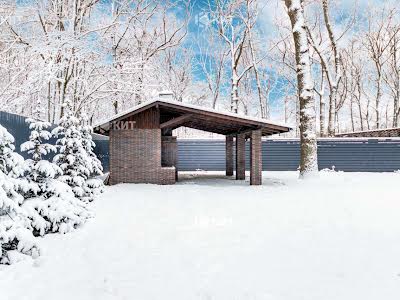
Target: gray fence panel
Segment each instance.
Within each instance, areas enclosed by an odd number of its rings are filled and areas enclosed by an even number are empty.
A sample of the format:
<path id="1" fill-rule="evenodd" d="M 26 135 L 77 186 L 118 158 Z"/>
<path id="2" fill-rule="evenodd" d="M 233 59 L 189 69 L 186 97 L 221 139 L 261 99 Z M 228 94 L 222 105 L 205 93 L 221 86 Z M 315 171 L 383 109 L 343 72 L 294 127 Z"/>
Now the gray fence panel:
<path id="1" fill-rule="evenodd" d="M 103 167 L 103 172 L 105 172 L 105 173 L 109 171 L 109 146 L 108 139 L 100 139 L 94 135 L 93 139 L 95 143 L 96 147 L 95 146 L 94 151 L 96 155 L 101 162 Z"/>
<path id="2" fill-rule="evenodd" d="M 364 139 L 362 140 L 326 140 L 320 141 L 318 145 L 319 163 L 321 168 L 329 168 L 334 165 L 336 170 L 368 172 L 381 172 L 399 170 L 400 168 L 400 139 Z"/>
<path id="3" fill-rule="evenodd" d="M 318 163 L 320 169 L 330 168 L 334 167 L 337 170 L 353 172 L 391 172 L 396 170 L 400 170 L 400 139 L 392 139 L 322 139 L 318 141 Z M 178 140 L 178 170 L 187 171 L 199 170 L 220 171 L 225 170 L 225 145 L 223 140 Z M 294 139 L 263 140 L 262 146 L 263 170 L 280 171 L 293 171 L 298 169 L 300 158 L 300 150 L 299 141 Z M 247 142 L 246 147 L 246 161 L 247 169 L 249 166 L 249 145 Z"/>
<path id="4" fill-rule="evenodd" d="M 15 139 L 15 143 L 16 151 L 18 152 L 26 158 L 27 157 L 26 153 L 20 153 L 20 145 L 27 140 L 30 134 L 29 126 L 26 124 L 25 120 L 26 118 L 21 116 L 0 111 L 0 124 L 7 129 L 9 133 L 13 135 Z"/>
<path id="5" fill-rule="evenodd" d="M 28 158 L 27 152 L 21 152 L 20 149 L 21 144 L 28 140 L 30 133 L 29 126 L 26 122 L 27 118 L 22 116 L 5 112 L 0 111 L 0 124 L 4 127 L 14 136 L 15 140 L 15 147 L 17 152 L 21 154 L 24 158 Z M 108 138 L 104 136 L 96 134 L 93 134 L 93 140 L 96 145 L 94 151 L 102 163 L 105 172 L 108 172 L 109 161 L 108 144 Z M 55 144 L 56 139 L 52 138 L 49 142 Z M 51 128 L 55 128 L 54 124 Z M 51 159 L 50 155 L 47 159 Z"/>
<path id="6" fill-rule="evenodd" d="M 343 139 L 319 139 L 318 144 L 318 161 L 320 169 L 336 167 L 335 170 L 367 172 L 391 172 L 400 169 L 400 138 L 376 139 Z M 204 170 L 215 171 L 225 171 L 225 140 L 210 140 L 198 139 L 184 140 L 180 139 L 178 143 L 178 169 L 184 171 Z M 299 164 L 300 154 L 299 140 L 293 139 L 269 139 L 262 142 L 263 170 L 269 170 L 284 171 L 297 170 Z M 24 117 L 0 111 L 0 122 L 16 139 L 16 149 L 19 153 L 20 145 L 28 139 L 30 131 Z M 96 145 L 95 152 L 102 163 L 106 173 L 109 169 L 108 138 L 101 135 L 94 134 L 93 139 Z M 246 147 L 247 156 L 245 164 L 249 165 L 249 146 L 247 142 Z M 25 157 L 27 153 L 22 153 Z"/>

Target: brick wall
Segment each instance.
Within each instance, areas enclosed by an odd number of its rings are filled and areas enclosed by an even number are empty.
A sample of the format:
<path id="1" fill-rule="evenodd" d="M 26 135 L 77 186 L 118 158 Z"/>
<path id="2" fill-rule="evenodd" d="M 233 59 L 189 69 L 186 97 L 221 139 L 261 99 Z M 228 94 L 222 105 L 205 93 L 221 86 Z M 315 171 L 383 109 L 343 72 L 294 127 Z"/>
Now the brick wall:
<path id="1" fill-rule="evenodd" d="M 261 139 L 262 135 L 261 130 L 256 130 L 251 132 L 250 147 L 250 184 L 253 185 L 261 185 L 262 183 L 262 141 Z"/>
<path id="2" fill-rule="evenodd" d="M 175 184 L 175 168 L 171 167 L 161 168 L 161 129 L 142 129 L 134 128 L 129 130 L 111 130 L 109 135 L 110 139 L 110 184 L 124 183 L 143 183 L 166 184 Z"/>
<path id="3" fill-rule="evenodd" d="M 239 180 L 244 180 L 245 178 L 245 160 L 246 156 L 245 147 L 245 134 L 238 134 L 236 137 L 236 179 Z"/>
<path id="4" fill-rule="evenodd" d="M 225 150 L 226 168 L 226 176 L 232 176 L 233 174 L 233 168 L 234 166 L 233 161 L 234 155 L 233 151 L 234 147 L 233 148 L 234 144 L 233 136 L 226 136 L 225 146 Z"/>

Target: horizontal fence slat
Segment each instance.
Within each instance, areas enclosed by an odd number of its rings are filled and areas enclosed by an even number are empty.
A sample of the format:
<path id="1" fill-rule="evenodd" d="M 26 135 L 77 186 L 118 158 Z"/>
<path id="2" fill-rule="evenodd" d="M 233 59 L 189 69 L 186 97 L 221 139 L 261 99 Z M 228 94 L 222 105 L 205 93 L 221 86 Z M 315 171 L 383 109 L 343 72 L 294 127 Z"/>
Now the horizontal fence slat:
<path id="1" fill-rule="evenodd" d="M 320 169 L 330 168 L 334 167 L 337 170 L 356 172 L 391 172 L 400 169 L 400 139 L 364 139 L 356 140 L 352 139 L 348 141 L 343 139 L 337 140 L 322 140 L 318 141 L 318 161 Z M 225 145 L 224 141 L 207 140 L 178 140 L 178 169 L 184 171 L 192 171 L 198 169 L 213 171 L 221 171 L 225 170 Z M 300 159 L 300 146 L 298 141 L 292 139 L 286 140 L 267 140 L 263 141 L 262 146 L 263 170 L 288 171 L 292 171 L 297 170 Z M 247 142 L 246 147 L 247 156 L 246 161 L 247 168 L 249 168 L 249 146 Z"/>
<path id="2" fill-rule="evenodd" d="M 392 172 L 400 169 L 400 138 L 394 138 L 347 138 L 338 139 L 324 138 L 318 140 L 318 163 L 320 169 L 330 168 L 334 166 L 336 170 L 352 172 Z M 197 139 L 178 139 L 178 169 L 184 171 L 204 170 L 213 171 L 225 171 L 225 140 Z M 262 148 L 263 170 L 280 171 L 292 171 L 297 170 L 300 159 L 300 147 L 298 139 L 263 139 Z M 24 117 L 10 113 L 0 112 L 0 122 L 15 138 L 16 149 L 19 153 L 20 145 L 28 139 L 30 133 Z M 108 138 L 97 134 L 92 137 L 96 143 L 95 152 L 103 165 L 106 173 L 109 168 Z M 246 143 L 246 164 L 249 168 L 249 143 Z M 26 158 L 26 153 L 21 154 Z M 51 142 L 55 143 L 54 138 Z"/>

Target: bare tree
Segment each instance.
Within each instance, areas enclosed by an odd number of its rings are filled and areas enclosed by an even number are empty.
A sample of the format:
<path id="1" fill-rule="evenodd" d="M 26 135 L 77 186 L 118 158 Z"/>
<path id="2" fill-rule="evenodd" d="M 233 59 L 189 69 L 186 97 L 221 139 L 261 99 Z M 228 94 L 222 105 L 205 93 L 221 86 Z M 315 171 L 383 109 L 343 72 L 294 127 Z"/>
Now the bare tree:
<path id="1" fill-rule="evenodd" d="M 256 0 L 226 0 L 228 1 L 218 0 L 214 3 L 209 2 L 209 10 L 212 22 L 211 22 L 210 26 L 214 27 L 215 26 L 219 35 L 225 42 L 229 50 L 229 54 L 231 78 L 231 111 L 238 113 L 239 93 L 239 82 L 247 72 L 253 68 L 253 64 L 250 62 L 246 64 L 243 64 L 243 54 L 247 45 L 249 37 L 249 33 L 256 24 L 256 15 L 252 12 L 247 12 Z"/>
<path id="2" fill-rule="evenodd" d="M 74 112 L 78 114 L 83 107 L 90 115 L 91 119 L 111 113 L 117 113 L 129 106 L 133 105 L 136 97 L 144 97 L 165 84 L 165 78 L 161 80 L 158 75 L 160 58 L 168 50 L 179 46 L 186 34 L 188 13 L 184 19 L 177 19 L 171 12 L 175 9 L 181 8 L 188 10 L 188 6 L 176 1 L 142 0 L 116 0 L 106 4 L 96 0 L 63 1 L 59 0 L 38 0 L 35 5 L 29 3 L 22 9 L 9 9 L 10 18 L 2 18 L 0 37 L 0 50 L 5 52 L 1 57 L 2 63 L 8 63 L 9 67 L 0 68 L 0 75 L 7 80 L 0 84 L 0 98 L 3 103 L 9 103 L 10 110 L 29 115 L 37 98 L 46 99 L 46 118 L 51 122 L 56 122 L 63 114 L 63 104 L 67 96 L 71 102 Z M 15 105 L 18 109 L 10 107 Z"/>
<path id="3" fill-rule="evenodd" d="M 328 136 L 333 136 L 335 133 L 335 121 L 337 118 L 337 111 L 336 105 L 338 101 L 337 97 L 339 85 L 342 78 L 342 70 L 340 52 L 338 42 L 343 35 L 348 31 L 352 24 L 353 20 L 349 21 L 344 30 L 338 37 L 334 34 L 333 26 L 331 21 L 329 0 L 321 0 L 322 4 L 323 18 L 323 23 L 328 36 L 329 44 L 328 53 L 324 50 L 322 42 L 324 38 L 320 32 L 319 38 L 321 40 L 318 42 L 316 37 L 312 31 L 307 26 L 310 41 L 320 60 L 322 69 L 325 73 L 325 77 L 327 81 L 329 90 L 328 126 L 327 130 Z M 332 59 L 330 59 L 328 55 L 330 51 Z M 320 135 L 324 135 L 323 131 Z"/>
<path id="4" fill-rule="evenodd" d="M 391 38 L 390 42 L 390 46 L 388 50 L 388 55 L 387 66 L 384 71 L 383 77 L 386 84 L 389 88 L 390 94 L 392 98 L 393 102 L 393 108 L 392 127 L 398 127 L 399 123 L 400 111 L 400 25 L 396 24 L 388 28 L 389 34 Z"/>
<path id="5" fill-rule="evenodd" d="M 229 54 L 229 50 L 219 41 L 217 36 L 208 28 L 199 35 L 200 42 L 198 40 L 197 46 L 200 53 L 196 57 L 197 65 L 199 66 L 201 73 L 205 78 L 209 92 L 212 99 L 211 107 L 215 109 L 220 95 L 221 89 L 224 84 L 226 73 L 226 66 L 227 58 Z"/>
<path id="6" fill-rule="evenodd" d="M 159 67 L 156 67 L 158 79 L 162 88 L 173 93 L 174 100 L 181 102 L 183 102 L 185 96 L 191 85 L 194 81 L 192 74 L 192 66 L 194 58 L 194 52 L 190 49 L 168 48 L 160 55 L 159 62 L 160 60 Z"/>
<path id="7" fill-rule="evenodd" d="M 129 77 L 126 69 L 132 67 L 130 63 L 131 59 L 127 59 L 126 54 L 130 46 L 129 40 L 133 37 L 131 37 L 132 31 L 141 23 L 139 22 L 153 13 L 157 3 L 155 0 L 111 0 L 110 10 L 111 20 L 118 22 L 118 26 L 106 27 L 103 33 L 103 37 L 106 41 L 110 40 L 111 47 L 110 47 L 112 62 L 112 72 L 110 72 L 110 79 L 109 90 L 114 90 L 112 100 L 113 109 L 116 115 L 119 111 L 125 95 L 120 91 L 126 90 L 124 83 L 130 84 L 130 90 L 133 91 L 137 90 L 136 82 Z M 140 63 L 139 58 L 136 56 L 132 58 L 136 60 L 137 67 Z M 138 70 L 134 67 L 130 75 Z M 136 93 L 129 93 L 131 97 L 135 97 Z"/>
<path id="8" fill-rule="evenodd" d="M 386 53 L 389 50 L 392 43 L 393 33 L 388 30 L 392 22 L 395 11 L 393 8 L 388 11 L 384 8 L 377 12 L 372 10 L 368 17 L 368 30 L 366 34 L 365 46 L 374 64 L 375 70 L 375 97 L 374 102 L 375 120 L 375 128 L 380 128 L 381 124 L 380 109 L 383 90 L 384 67 L 389 57 Z"/>
<path id="9" fill-rule="evenodd" d="M 358 109 L 358 114 L 360 125 L 360 129 L 363 130 L 363 118 L 361 104 L 361 73 L 362 75 L 360 64 L 356 60 L 356 52 L 357 54 L 356 41 L 352 40 L 348 49 L 344 49 L 342 54 L 343 64 L 347 68 L 345 81 L 347 82 L 347 87 L 349 95 L 349 104 L 351 127 L 352 131 L 356 131 L 356 118 L 355 113 L 357 107 Z"/>
<path id="10" fill-rule="evenodd" d="M 315 128 L 316 123 L 315 110 L 314 89 L 311 71 L 310 52 L 310 47 L 308 39 L 308 35 L 305 22 L 303 6 L 303 0 L 285 0 L 288 15 L 290 19 L 291 23 L 295 47 L 297 71 L 297 83 L 300 108 L 300 145 L 301 149 L 300 168 L 300 179 L 318 172 L 317 154 L 317 144 Z"/>
<path id="11" fill-rule="evenodd" d="M 246 1 L 246 14 L 243 20 L 246 25 L 248 33 L 248 44 L 250 59 L 252 66 L 254 74 L 258 97 L 260 110 L 260 114 L 261 118 L 268 118 L 268 107 L 267 102 L 269 93 L 271 89 L 271 81 L 267 79 L 268 86 L 263 88 L 262 80 L 263 74 L 265 75 L 267 73 L 262 71 L 259 65 L 260 61 L 264 59 L 263 57 L 260 58 L 258 54 L 261 52 L 258 46 L 260 44 L 260 39 L 257 35 L 257 33 L 253 33 L 254 29 L 255 23 L 258 17 L 258 14 L 263 8 L 259 6 L 257 1 Z"/>
<path id="12" fill-rule="evenodd" d="M 325 137 L 325 122 L 326 124 L 325 117 L 326 113 L 325 92 L 325 74 L 326 72 L 322 65 L 321 69 L 321 73 L 320 75 L 321 77 L 319 90 L 315 85 L 314 90 L 317 95 L 318 95 L 319 99 L 319 133 L 321 137 Z"/>
<path id="13" fill-rule="evenodd" d="M 138 55 L 140 63 L 138 67 L 138 90 L 136 94 L 136 104 L 140 104 L 143 100 L 143 95 L 145 71 L 151 59 L 160 53 L 169 49 L 179 46 L 186 36 L 188 28 L 188 22 L 190 15 L 190 8 L 188 3 L 185 4 L 185 19 L 182 21 L 176 19 L 170 12 L 172 8 L 185 3 L 179 1 L 173 2 L 157 1 L 155 6 L 137 23 L 137 27 L 132 36 L 134 46 L 128 50 L 128 54 L 133 55 Z M 155 23 L 154 25 L 154 20 L 159 20 Z"/>

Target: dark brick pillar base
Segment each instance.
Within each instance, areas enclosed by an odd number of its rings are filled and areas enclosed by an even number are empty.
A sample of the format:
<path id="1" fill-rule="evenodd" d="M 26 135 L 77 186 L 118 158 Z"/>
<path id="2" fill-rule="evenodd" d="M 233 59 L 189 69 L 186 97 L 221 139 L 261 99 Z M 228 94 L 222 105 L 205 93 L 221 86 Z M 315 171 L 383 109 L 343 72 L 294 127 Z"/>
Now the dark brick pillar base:
<path id="1" fill-rule="evenodd" d="M 226 136 L 226 176 L 233 176 L 233 161 L 234 157 L 233 152 L 233 136 Z"/>
<path id="2" fill-rule="evenodd" d="M 110 174 L 109 181 L 110 185 L 121 183 L 143 183 L 166 184 L 175 184 L 175 167 L 161 167 L 161 129 L 143 129 L 135 128 L 131 130 L 110 130 L 109 150 L 110 152 Z"/>
<path id="3" fill-rule="evenodd" d="M 261 130 L 255 130 L 251 132 L 250 153 L 250 184 L 253 185 L 261 185 L 262 183 L 262 153 L 261 149 L 262 145 L 262 141 L 261 139 L 262 135 Z"/>
<path id="4" fill-rule="evenodd" d="M 236 137 L 236 179 L 239 180 L 244 180 L 245 178 L 245 135 L 243 134 L 238 134 Z"/>

